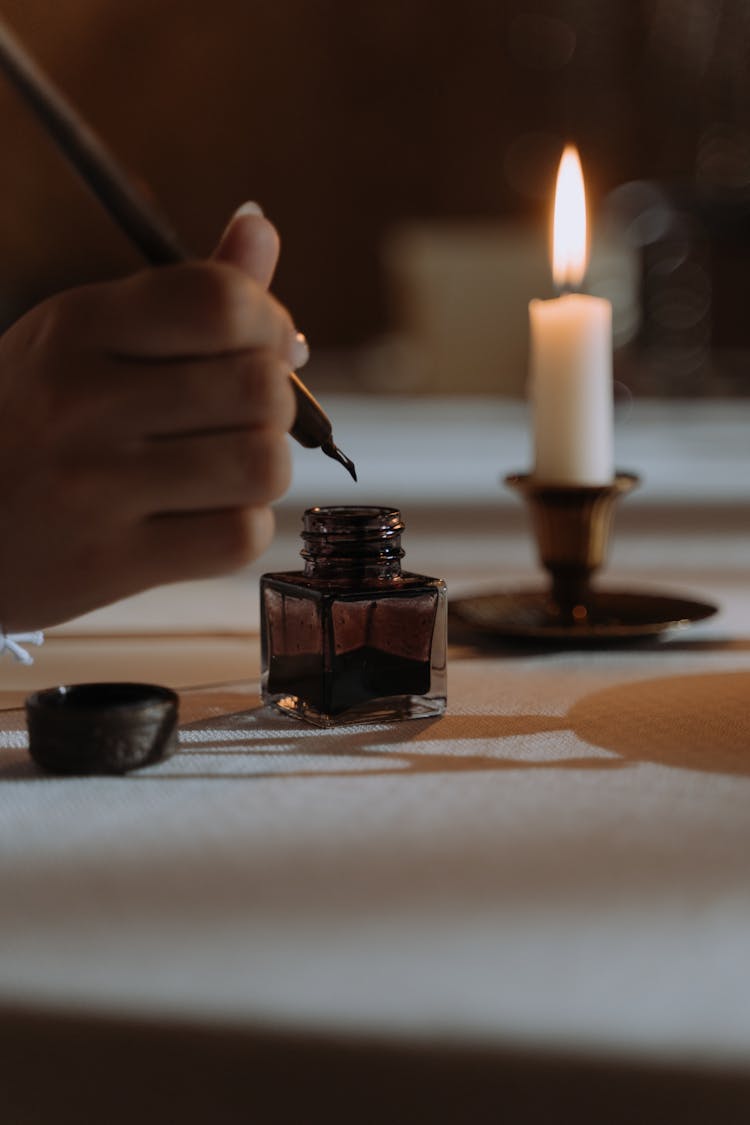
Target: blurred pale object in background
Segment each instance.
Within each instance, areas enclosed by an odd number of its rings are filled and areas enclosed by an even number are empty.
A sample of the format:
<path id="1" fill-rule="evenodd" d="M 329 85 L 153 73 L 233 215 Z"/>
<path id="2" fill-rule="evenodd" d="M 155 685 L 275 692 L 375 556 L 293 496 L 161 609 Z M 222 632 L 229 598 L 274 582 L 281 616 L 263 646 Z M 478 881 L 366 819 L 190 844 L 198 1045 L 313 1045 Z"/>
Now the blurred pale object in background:
<path id="1" fill-rule="evenodd" d="M 384 243 L 383 254 L 393 325 L 408 343 L 414 370 L 402 373 L 408 389 L 439 393 L 495 393 L 506 396 L 524 396 L 528 364 L 528 303 L 531 298 L 554 296 L 549 260 L 548 233 L 542 223 L 537 227 L 495 222 L 457 224 L 410 224 L 394 229 Z M 612 226 L 594 231 L 591 260 L 585 290 L 612 301 L 615 345 L 620 346 L 632 338 L 638 327 L 639 258 L 636 249 Z"/>

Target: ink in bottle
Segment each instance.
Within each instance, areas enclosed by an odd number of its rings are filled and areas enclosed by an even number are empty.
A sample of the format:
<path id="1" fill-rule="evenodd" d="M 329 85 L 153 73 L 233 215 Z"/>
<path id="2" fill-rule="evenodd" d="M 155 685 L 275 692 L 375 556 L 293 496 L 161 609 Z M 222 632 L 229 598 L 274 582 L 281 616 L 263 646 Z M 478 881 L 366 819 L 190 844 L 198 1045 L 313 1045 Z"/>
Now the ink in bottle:
<path id="1" fill-rule="evenodd" d="M 421 718 L 442 714 L 446 700 L 446 588 L 442 580 L 402 570 L 401 534 L 405 528 L 398 509 L 366 506 L 312 507 L 303 514 L 304 570 L 266 574 L 261 579 L 262 698 L 285 712 L 322 726 L 350 723 Z"/>

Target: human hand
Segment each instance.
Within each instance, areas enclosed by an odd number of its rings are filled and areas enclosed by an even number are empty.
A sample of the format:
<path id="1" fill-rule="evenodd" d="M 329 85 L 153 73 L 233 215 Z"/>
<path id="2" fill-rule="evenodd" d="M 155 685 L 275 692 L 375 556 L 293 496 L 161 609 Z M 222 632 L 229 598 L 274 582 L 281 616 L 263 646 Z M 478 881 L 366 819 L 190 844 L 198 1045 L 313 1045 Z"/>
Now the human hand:
<path id="1" fill-rule="evenodd" d="M 291 476 L 287 432 L 294 420 L 295 405 L 288 374 L 299 362 L 299 347 L 289 315 L 267 291 L 279 251 L 274 227 L 258 214 L 241 208 L 225 233 L 212 261 L 146 270 L 124 280 L 75 288 L 45 301 L 23 317 L 0 340 L 0 629 L 10 632 L 46 627 L 154 585 L 212 575 L 242 566 L 265 550 L 273 534 L 273 516 L 268 504 L 286 490 Z"/>

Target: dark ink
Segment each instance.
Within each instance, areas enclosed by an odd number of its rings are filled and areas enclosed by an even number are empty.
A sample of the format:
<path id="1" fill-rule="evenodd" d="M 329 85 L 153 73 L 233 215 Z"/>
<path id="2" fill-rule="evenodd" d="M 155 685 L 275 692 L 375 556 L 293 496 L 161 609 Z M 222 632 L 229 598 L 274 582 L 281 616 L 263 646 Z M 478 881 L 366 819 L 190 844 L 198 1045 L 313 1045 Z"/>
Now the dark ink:
<path id="1" fill-rule="evenodd" d="M 262 691 L 264 700 L 286 712 L 320 725 L 426 717 L 444 712 L 446 693 L 446 590 L 442 580 L 401 571 L 403 521 L 397 509 L 361 506 L 311 508 L 304 514 L 304 571 L 265 574 L 261 580 Z"/>

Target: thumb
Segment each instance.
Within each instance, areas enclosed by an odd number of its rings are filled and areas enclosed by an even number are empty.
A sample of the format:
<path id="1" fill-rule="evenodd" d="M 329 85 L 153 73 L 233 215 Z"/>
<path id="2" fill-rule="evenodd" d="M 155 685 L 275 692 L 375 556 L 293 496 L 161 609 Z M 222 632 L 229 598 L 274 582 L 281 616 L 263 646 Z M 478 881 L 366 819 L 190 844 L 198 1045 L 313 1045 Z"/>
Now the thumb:
<path id="1" fill-rule="evenodd" d="M 269 286 L 278 260 L 280 244 L 279 236 L 274 226 L 264 217 L 261 208 L 255 203 L 249 202 L 242 205 L 231 218 L 211 258 L 237 266 L 266 288 Z"/>

